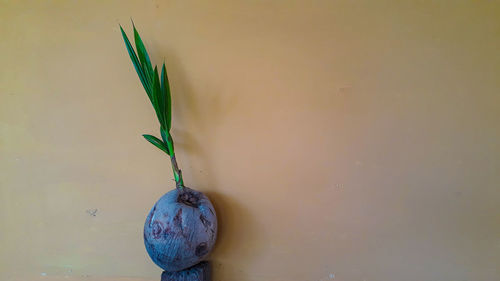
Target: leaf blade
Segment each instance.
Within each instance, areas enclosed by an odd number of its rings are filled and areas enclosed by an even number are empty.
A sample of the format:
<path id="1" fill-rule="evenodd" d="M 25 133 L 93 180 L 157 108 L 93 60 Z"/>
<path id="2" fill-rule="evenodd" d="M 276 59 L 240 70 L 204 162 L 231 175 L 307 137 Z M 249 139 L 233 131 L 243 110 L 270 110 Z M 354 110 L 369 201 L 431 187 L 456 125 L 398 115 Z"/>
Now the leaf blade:
<path id="1" fill-rule="evenodd" d="M 154 136 L 146 134 L 144 134 L 143 137 L 152 144 L 158 148 L 163 151 L 168 155 L 170 155 L 168 148 L 162 141 Z"/>
<path id="2" fill-rule="evenodd" d="M 148 54 L 144 44 L 132 20 L 134 35 L 135 43 L 138 55 L 138 57 L 141 63 L 142 68 L 147 78 L 152 85 L 153 81 L 153 68 Z"/>
<path id="3" fill-rule="evenodd" d="M 161 96 L 160 84 L 158 72 L 156 65 L 154 70 L 153 85 L 153 89 L 154 105 L 157 116 L 158 119 L 161 126 L 164 126 L 165 123 L 163 118 L 164 114 L 163 115 L 163 110 L 160 105 L 162 97 Z"/>
<path id="4" fill-rule="evenodd" d="M 168 77 L 166 70 L 165 63 L 163 63 L 162 70 L 161 86 L 162 94 L 164 95 L 165 99 L 165 114 L 166 114 L 165 118 L 167 123 L 167 128 L 169 132 L 171 128 L 172 113 L 171 106 L 171 95 L 169 82 Z"/>
<path id="5" fill-rule="evenodd" d="M 121 25 L 120 24 L 120 29 L 128 52 L 133 64 L 135 69 L 144 88 L 150 99 L 151 99 L 151 86 L 146 77 L 135 51 L 132 46 L 128 38 Z"/>

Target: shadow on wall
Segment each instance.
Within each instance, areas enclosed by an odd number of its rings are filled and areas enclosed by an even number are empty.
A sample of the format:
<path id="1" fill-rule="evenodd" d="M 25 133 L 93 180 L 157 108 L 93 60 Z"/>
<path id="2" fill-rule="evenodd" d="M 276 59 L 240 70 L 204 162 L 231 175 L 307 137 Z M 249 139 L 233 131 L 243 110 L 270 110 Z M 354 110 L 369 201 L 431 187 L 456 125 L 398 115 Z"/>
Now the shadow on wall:
<path id="1" fill-rule="evenodd" d="M 212 263 L 213 279 L 234 280 L 244 281 L 246 275 L 241 269 L 232 267 L 232 260 L 237 260 L 246 264 L 251 264 L 258 256 L 262 246 L 260 235 L 253 216 L 232 197 L 213 191 L 217 189 L 218 181 L 211 169 L 213 164 L 206 152 L 206 147 L 210 147 L 214 144 L 217 124 L 223 121 L 230 111 L 234 109 L 237 102 L 236 95 L 225 97 L 207 92 L 197 96 L 190 86 L 190 82 L 186 80 L 178 58 L 174 56 L 169 56 L 168 61 L 169 77 L 175 77 L 174 98 L 176 104 L 175 108 L 179 109 L 175 117 L 180 122 L 176 124 L 189 122 L 191 127 L 196 128 L 197 132 L 189 132 L 175 129 L 176 145 L 186 152 L 187 158 L 196 158 L 206 172 L 201 176 L 196 173 L 192 173 L 193 187 L 210 191 L 204 192 L 212 201 L 218 217 L 218 235 L 217 242 L 213 251 L 209 258 Z M 210 107 L 210 113 L 205 115 L 200 111 L 202 107 Z M 203 146 L 197 140 L 195 135 L 203 135 Z"/>

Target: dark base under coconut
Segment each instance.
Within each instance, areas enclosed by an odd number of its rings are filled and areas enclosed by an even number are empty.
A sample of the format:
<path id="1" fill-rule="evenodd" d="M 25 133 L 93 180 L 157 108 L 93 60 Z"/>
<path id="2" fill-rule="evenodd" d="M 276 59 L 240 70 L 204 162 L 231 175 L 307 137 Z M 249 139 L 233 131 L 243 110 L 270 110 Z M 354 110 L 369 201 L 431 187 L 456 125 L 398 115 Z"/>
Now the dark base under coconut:
<path id="1" fill-rule="evenodd" d="M 210 265 L 208 261 L 203 261 L 189 268 L 180 271 L 174 272 L 170 272 L 164 271 L 161 277 L 161 281 L 211 281 L 211 272 Z"/>

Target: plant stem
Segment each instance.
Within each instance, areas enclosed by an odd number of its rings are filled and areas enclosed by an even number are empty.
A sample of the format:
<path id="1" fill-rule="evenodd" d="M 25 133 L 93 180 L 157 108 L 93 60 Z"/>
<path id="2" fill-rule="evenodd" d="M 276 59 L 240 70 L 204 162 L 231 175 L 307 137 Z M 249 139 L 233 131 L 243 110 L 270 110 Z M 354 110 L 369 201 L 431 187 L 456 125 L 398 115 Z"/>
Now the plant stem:
<path id="1" fill-rule="evenodd" d="M 180 190 L 182 190 L 184 187 L 183 179 L 182 175 L 182 171 L 178 168 L 178 165 L 176 159 L 175 154 L 172 150 L 170 157 L 173 171 L 175 180 L 176 182 L 176 188 Z"/>
<path id="2" fill-rule="evenodd" d="M 175 155 L 173 140 L 169 132 L 162 127 L 160 129 L 162 138 L 168 149 L 171 161 L 172 167 L 173 172 L 176 183 L 176 187 L 179 191 L 183 191 L 184 187 L 184 184 L 181 170 L 179 169 Z"/>

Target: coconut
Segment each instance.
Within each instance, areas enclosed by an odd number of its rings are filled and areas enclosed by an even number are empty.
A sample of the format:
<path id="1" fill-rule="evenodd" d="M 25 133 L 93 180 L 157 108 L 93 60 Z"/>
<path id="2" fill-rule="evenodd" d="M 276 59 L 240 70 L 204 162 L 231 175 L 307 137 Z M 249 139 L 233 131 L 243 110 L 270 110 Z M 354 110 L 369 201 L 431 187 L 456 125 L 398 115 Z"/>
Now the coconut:
<path id="1" fill-rule="evenodd" d="M 202 261 L 211 251 L 215 243 L 217 235 L 217 219 L 213 206 L 207 197 L 202 193 L 186 187 L 183 190 L 175 189 L 163 195 L 156 203 L 148 214 L 144 227 L 144 242 L 148 253 L 152 260 L 160 267 L 166 271 L 179 271 L 190 267 Z"/>

